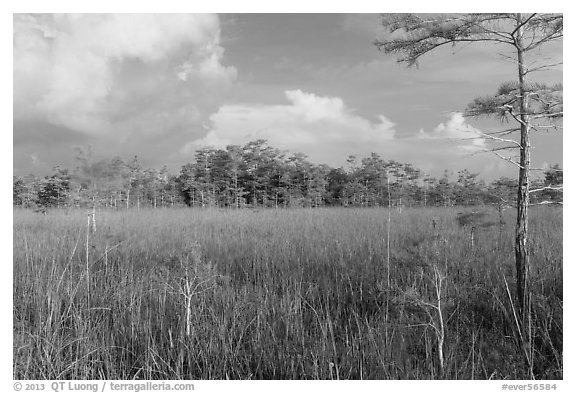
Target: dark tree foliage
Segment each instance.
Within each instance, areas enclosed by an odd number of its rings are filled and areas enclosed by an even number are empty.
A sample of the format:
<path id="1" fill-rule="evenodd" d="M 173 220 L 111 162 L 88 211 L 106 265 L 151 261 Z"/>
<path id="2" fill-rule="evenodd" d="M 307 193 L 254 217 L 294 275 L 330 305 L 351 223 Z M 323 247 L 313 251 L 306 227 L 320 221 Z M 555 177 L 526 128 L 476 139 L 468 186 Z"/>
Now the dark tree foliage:
<path id="1" fill-rule="evenodd" d="M 464 169 L 453 175 L 447 171 L 440 179 L 432 178 L 410 164 L 384 159 L 375 153 L 365 157 L 350 157 L 348 168 L 335 168 L 310 162 L 303 153 L 290 154 L 268 146 L 266 141 L 260 140 L 241 146 L 228 146 L 224 149 L 206 148 L 197 151 L 193 161 L 182 166 L 179 174 L 170 174 L 165 167 L 160 170 L 143 168 L 136 157 L 128 162 L 118 157 L 92 162 L 88 159 L 82 160 L 74 172 L 57 166 L 52 174 L 41 179 L 33 176 L 13 178 L 13 205 L 25 207 L 89 207 L 94 206 L 117 209 L 146 207 L 163 208 L 182 206 L 230 208 L 259 207 L 279 208 L 336 206 L 359 207 L 394 206 L 399 208 L 406 207 L 433 206 L 512 205 L 515 200 L 514 180 L 503 178 L 487 184 L 475 174 Z M 562 172 L 557 164 L 545 172 L 541 187 L 562 184 Z M 535 197 L 541 200 L 552 195 L 548 190 Z M 561 192 L 555 191 L 553 201 L 561 200 Z"/>
<path id="2" fill-rule="evenodd" d="M 555 164 L 550 168 L 545 171 L 545 183 L 551 185 L 562 185 L 563 183 L 563 172 L 559 165 L 560 164 Z"/>
<path id="3" fill-rule="evenodd" d="M 68 170 L 58 167 L 54 168 L 55 173 L 53 175 L 45 177 L 40 184 L 38 192 L 38 203 L 43 206 L 50 207 L 61 207 L 65 206 L 69 196 L 68 194 L 70 187 L 70 183 L 71 177 Z"/>
<path id="4" fill-rule="evenodd" d="M 338 168 L 336 169 L 331 169 L 327 176 L 328 185 L 327 186 L 327 203 L 331 205 L 336 205 L 341 203 L 342 198 L 344 189 L 349 180 L 348 174 L 346 172 L 343 168 Z"/>
<path id="5" fill-rule="evenodd" d="M 13 205 L 18 206 L 22 206 L 24 202 L 24 196 L 26 188 L 26 186 L 24 181 L 25 180 L 20 177 L 13 176 Z"/>

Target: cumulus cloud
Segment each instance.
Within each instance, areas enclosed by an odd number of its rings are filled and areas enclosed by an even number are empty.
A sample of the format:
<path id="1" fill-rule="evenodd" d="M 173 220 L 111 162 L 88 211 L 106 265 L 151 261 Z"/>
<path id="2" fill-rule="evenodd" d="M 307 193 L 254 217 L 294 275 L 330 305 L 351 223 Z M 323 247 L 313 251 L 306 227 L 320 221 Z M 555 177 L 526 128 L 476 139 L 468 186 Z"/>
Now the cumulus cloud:
<path id="1" fill-rule="evenodd" d="M 288 90 L 283 93 L 287 103 L 280 105 L 246 104 L 225 105 L 209 117 L 209 122 L 205 126 L 205 136 L 188 143 L 181 149 L 181 153 L 188 154 L 199 148 L 208 146 L 222 148 L 230 144 L 241 145 L 256 139 L 266 139 L 271 146 L 294 152 L 306 153 L 312 161 L 336 166 L 345 165 L 348 155 L 366 156 L 373 152 L 378 153 L 381 157 L 409 162 L 427 171 L 447 168 L 457 162 L 475 169 L 486 167 L 485 158 L 477 156 L 470 156 L 471 152 L 484 150 L 486 141 L 477 138 L 480 131 L 468 124 L 461 113 L 455 113 L 428 133 L 422 130 L 418 133 L 404 136 L 396 132 L 396 125 L 382 114 L 372 121 L 355 113 L 341 98 L 321 96 L 300 90 Z"/>
<path id="2" fill-rule="evenodd" d="M 221 47 L 214 47 L 210 45 L 202 51 L 203 54 L 202 59 L 198 59 L 198 56 L 185 62 L 177 67 L 177 75 L 180 80 L 187 81 L 195 77 L 207 83 L 207 84 L 220 83 L 226 84 L 237 77 L 237 70 L 233 67 L 225 67 L 220 63 L 224 52 Z"/>
<path id="3" fill-rule="evenodd" d="M 273 146 L 294 151 L 302 151 L 324 162 L 330 162 L 346 151 L 351 152 L 379 147 L 392 141 L 395 133 L 394 124 L 384 116 L 380 115 L 375 123 L 357 115 L 338 97 L 324 97 L 298 90 L 289 90 L 284 92 L 288 103 L 284 105 L 263 105 L 251 104 L 223 105 L 217 112 L 210 116 L 210 124 L 206 137 L 196 140 L 184 147 L 184 151 L 189 151 L 201 146 L 210 146 L 223 147 L 229 144 L 241 144 L 256 139 L 266 139 Z"/>
<path id="4" fill-rule="evenodd" d="M 236 68 L 222 65 L 224 49 L 220 46 L 220 29 L 218 16 L 203 14 L 104 14 L 76 14 L 51 15 L 14 15 L 14 119 L 39 119 L 77 131 L 95 134 L 129 129 L 134 118 L 152 108 L 171 116 L 183 113 L 185 119 L 190 120 L 190 109 L 182 110 L 182 105 L 195 106 L 193 112 L 204 104 L 200 99 L 189 101 L 190 97 L 204 97 L 212 94 L 214 82 L 225 86 L 236 79 Z M 162 126 L 162 115 L 158 120 L 149 125 L 149 129 Z M 163 102 L 177 103 L 167 108 Z M 168 93 L 161 97 L 157 92 Z"/>
<path id="5" fill-rule="evenodd" d="M 419 139 L 428 140 L 447 141 L 453 143 L 462 152 L 472 152 L 486 150 L 486 140 L 482 136 L 482 132 L 476 128 L 467 123 L 463 114 L 459 112 L 451 113 L 449 119 L 435 127 L 432 132 L 427 132 L 420 130 L 418 137 Z"/>

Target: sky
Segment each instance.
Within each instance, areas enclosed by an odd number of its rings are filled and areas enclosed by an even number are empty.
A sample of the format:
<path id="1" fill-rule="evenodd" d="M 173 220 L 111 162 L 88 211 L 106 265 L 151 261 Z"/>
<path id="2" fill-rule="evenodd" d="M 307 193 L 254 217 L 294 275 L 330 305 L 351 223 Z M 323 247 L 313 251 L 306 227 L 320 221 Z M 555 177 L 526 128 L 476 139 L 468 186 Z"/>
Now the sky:
<path id="1" fill-rule="evenodd" d="M 383 35 L 378 14 L 15 14 L 13 20 L 13 174 L 48 174 L 57 165 L 73 168 L 78 151 L 91 151 L 94 159 L 119 156 L 129 161 L 135 154 L 144 167 L 167 167 L 176 174 L 181 166 L 193 160 L 195 150 L 208 146 L 223 148 L 231 143 L 241 145 L 256 139 L 266 139 L 271 147 L 307 154 L 311 162 L 328 164 L 334 167 L 345 166 L 349 155 L 364 157 L 374 152 L 385 158 L 412 164 L 433 176 L 441 176 L 445 169 L 456 172 L 464 167 L 488 180 L 505 176 L 514 177 L 517 167 L 483 150 L 491 146 L 477 137 L 479 132 L 490 132 L 510 125 L 463 117 L 462 112 L 473 98 L 493 93 L 501 83 L 515 78 L 515 65 L 504 57 L 509 49 L 495 45 L 474 45 L 447 47 L 423 57 L 418 66 L 410 68 L 377 50 L 373 41 Z M 562 130 L 534 135 L 533 166 L 543 168 L 562 161 Z M 562 41 L 536 54 L 535 60 L 563 61 Z M 540 82 L 563 82 L 562 66 L 535 75 Z"/>

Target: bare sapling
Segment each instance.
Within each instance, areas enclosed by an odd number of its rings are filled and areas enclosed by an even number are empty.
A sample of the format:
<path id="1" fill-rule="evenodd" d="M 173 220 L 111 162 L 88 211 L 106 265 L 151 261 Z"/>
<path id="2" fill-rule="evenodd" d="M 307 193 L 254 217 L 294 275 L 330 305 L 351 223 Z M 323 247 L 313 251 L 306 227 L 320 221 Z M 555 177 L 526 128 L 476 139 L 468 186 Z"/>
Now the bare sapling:
<path id="1" fill-rule="evenodd" d="M 86 246 L 85 250 L 86 260 L 86 277 L 87 299 L 87 308 L 90 309 L 90 254 L 89 250 L 90 236 L 90 231 L 96 232 L 96 221 L 95 219 L 96 215 L 95 204 L 93 204 L 92 210 L 88 212 L 87 216 L 86 239 Z"/>
<path id="2" fill-rule="evenodd" d="M 85 260 L 86 266 L 86 279 L 87 299 L 87 308 L 90 309 L 90 260 L 89 256 L 90 230 L 91 216 L 90 212 L 87 216 L 86 239 L 85 256 L 86 262 Z"/>
<path id="3" fill-rule="evenodd" d="M 429 317 L 429 324 L 433 329 L 436 335 L 437 341 L 438 360 L 442 376 L 444 373 L 444 356 L 445 326 L 442 309 L 443 293 L 443 287 L 446 277 L 435 264 L 433 266 L 433 283 L 435 294 L 434 303 L 430 302 L 431 303 L 422 302 L 422 305 L 426 307 L 426 311 Z M 437 314 L 435 319 L 433 315 L 434 311 Z"/>
<path id="4" fill-rule="evenodd" d="M 210 290 L 214 287 L 217 276 L 214 272 L 213 266 L 210 262 L 202 263 L 200 252 L 197 248 L 193 248 L 190 252 L 191 256 L 187 255 L 180 260 L 180 264 L 179 279 L 174 283 L 168 282 L 169 278 L 164 282 L 170 293 L 180 296 L 182 300 L 184 310 L 185 332 L 186 337 L 190 337 L 193 329 L 192 322 L 193 299 L 199 295 Z"/>
<path id="5" fill-rule="evenodd" d="M 440 371 L 440 377 L 444 376 L 445 363 L 444 350 L 444 345 L 446 337 L 446 332 L 445 321 L 443 313 L 443 309 L 445 305 L 445 286 L 446 276 L 434 263 L 432 266 L 432 277 L 425 275 L 430 281 L 433 287 L 433 293 L 432 297 L 426 297 L 420 293 L 411 289 L 404 292 L 404 301 L 423 310 L 427 317 L 427 321 L 422 323 L 409 325 L 409 327 L 415 327 L 422 326 L 432 328 L 436 338 L 437 355 L 438 367 Z"/>
<path id="6" fill-rule="evenodd" d="M 95 205 L 93 205 L 91 213 L 89 213 L 90 218 L 91 216 L 92 227 L 92 231 L 95 232 L 96 232 L 96 214 Z"/>

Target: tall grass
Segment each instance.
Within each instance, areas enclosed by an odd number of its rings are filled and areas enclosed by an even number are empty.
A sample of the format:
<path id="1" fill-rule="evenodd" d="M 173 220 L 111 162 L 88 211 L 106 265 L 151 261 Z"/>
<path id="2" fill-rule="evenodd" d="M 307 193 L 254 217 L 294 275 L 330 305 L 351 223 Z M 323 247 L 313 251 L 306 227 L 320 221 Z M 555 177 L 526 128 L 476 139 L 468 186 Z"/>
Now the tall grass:
<path id="1" fill-rule="evenodd" d="M 426 208 L 391 212 L 389 286 L 387 280 L 387 209 L 316 209 L 259 211 L 182 209 L 178 210 L 97 211 L 97 232 L 86 226 L 86 211 L 51 211 L 45 215 L 14 209 L 14 379 L 371 379 L 449 379 L 528 378 L 530 374 L 514 336 L 513 310 L 504 285 L 514 281 L 513 213 L 506 217 L 501 231 L 497 217 L 475 230 L 473 243 L 470 228 L 457 224 L 457 209 Z M 534 377 L 562 379 L 562 209 L 533 210 L 531 239 Z"/>

